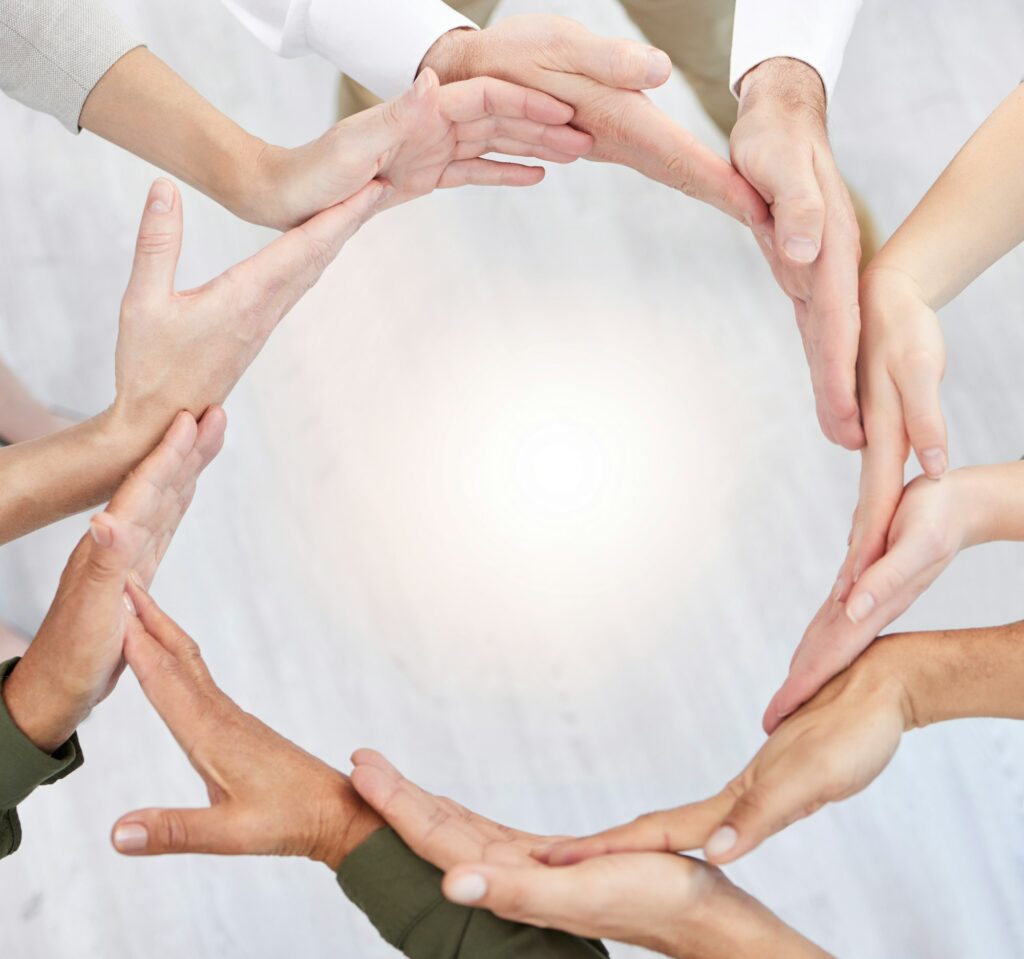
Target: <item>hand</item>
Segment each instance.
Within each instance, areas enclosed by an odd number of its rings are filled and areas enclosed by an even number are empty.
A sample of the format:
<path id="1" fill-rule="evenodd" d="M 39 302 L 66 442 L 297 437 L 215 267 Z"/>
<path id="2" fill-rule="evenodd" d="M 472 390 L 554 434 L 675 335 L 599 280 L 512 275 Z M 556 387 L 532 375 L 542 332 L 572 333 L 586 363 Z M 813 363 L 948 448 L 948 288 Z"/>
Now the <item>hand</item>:
<path id="1" fill-rule="evenodd" d="M 819 421 L 827 438 L 849 449 L 859 449 L 865 442 L 857 401 L 856 370 L 860 321 L 858 306 L 859 227 L 846 186 L 836 166 L 827 135 L 824 88 L 816 71 L 800 61 L 777 57 L 751 70 L 741 82 L 739 115 L 730 140 L 734 165 L 770 207 L 772 218 L 766 229 L 755 227 L 754 232 L 780 286 L 792 300 L 809 365 Z"/>
<path id="2" fill-rule="evenodd" d="M 122 816 L 113 829 L 112 842 L 119 852 L 131 855 L 157 855 L 169 853 L 299 856 L 322 862 L 335 871 L 346 856 L 381 826 L 380 820 L 360 801 L 345 776 L 288 741 L 236 705 L 212 680 L 197 645 L 134 583 L 128 587 L 138 616 L 130 618 L 124 654 L 152 705 L 161 716 L 206 786 L 211 807 L 199 809 L 145 809 Z"/>
<path id="3" fill-rule="evenodd" d="M 415 853 L 446 872 L 442 891 L 453 903 L 487 909 L 504 919 L 592 938 L 608 938 L 636 944 L 677 957 L 735 957 L 771 954 L 792 957 L 823 954 L 785 926 L 764 907 L 729 882 L 719 870 L 693 859 L 659 853 L 608 856 L 562 870 L 544 866 L 531 854 L 542 838 L 494 823 L 447 799 L 435 797 L 404 778 L 385 758 L 369 749 L 354 754 L 353 783 L 364 799 L 380 813 Z"/>
<path id="4" fill-rule="evenodd" d="M 915 655 L 905 638 L 891 637 L 881 641 L 845 672 L 831 681 L 818 695 L 778 727 L 744 771 L 715 797 L 672 810 L 644 815 L 633 822 L 584 839 L 564 843 L 544 851 L 543 858 L 552 865 L 571 864 L 597 856 L 645 850 L 678 851 L 702 848 L 709 862 L 721 864 L 734 861 L 792 823 L 816 812 L 826 803 L 840 801 L 862 790 L 885 769 L 898 747 L 903 732 L 916 724 L 909 687 Z"/>
<path id="5" fill-rule="evenodd" d="M 814 618 L 794 655 L 787 680 L 770 703 L 764 718 L 764 729 L 771 734 L 781 720 L 816 693 L 829 680 L 856 659 L 888 625 L 901 616 L 938 577 L 962 549 L 980 542 L 985 538 L 981 509 L 985 493 L 975 487 L 988 468 L 982 467 L 952 471 L 939 483 L 920 476 L 909 484 L 903 494 L 889 532 L 887 553 L 863 573 L 844 604 L 838 597 L 838 586 Z"/>
<path id="6" fill-rule="evenodd" d="M 550 94 L 575 109 L 574 124 L 594 138 L 594 148 L 588 158 L 630 166 L 645 175 L 706 202 L 749 225 L 763 225 L 769 216 L 762 200 L 729 163 L 672 122 L 639 91 L 660 86 L 671 76 L 671 62 L 665 53 L 632 41 L 596 37 L 579 23 L 562 17 L 537 14 L 512 17 L 482 31 L 456 30 L 444 35 L 428 52 L 422 64 L 434 70 L 444 84 L 480 76 L 492 76 Z"/>
<path id="7" fill-rule="evenodd" d="M 850 549 L 836 586 L 838 596 L 844 600 L 861 573 L 884 554 L 891 524 L 903 492 L 904 467 L 911 445 L 926 476 L 939 480 L 948 470 L 947 434 L 939 393 L 946 362 L 945 344 L 938 318 L 911 278 L 900 270 L 872 265 L 861 281 L 862 327 L 859 377 L 867 444 L 863 452 L 860 496 L 851 534 Z"/>
<path id="8" fill-rule="evenodd" d="M 89 530 L 71 556 L 50 609 L 34 640 L 3 686 L 3 696 L 14 722 L 42 751 L 51 753 L 67 740 L 92 709 L 112 691 L 124 667 L 122 653 L 127 615 L 124 590 L 129 576 L 149 585 L 193 496 L 197 478 L 221 449 L 226 421 L 222 409 L 211 408 L 198 426 L 190 413 L 180 413 L 158 446 L 121 485 L 105 511 L 92 518 Z"/>
<path id="9" fill-rule="evenodd" d="M 347 118 L 312 143 L 292 150 L 264 145 L 257 159 L 256 185 L 246 183 L 236 212 L 254 222 L 287 230 L 353 195 L 375 178 L 387 180 L 396 190 L 388 205 L 393 206 L 442 188 L 467 185 L 530 186 L 543 180 L 544 168 L 482 159 L 489 152 L 533 158 L 567 164 L 588 153 L 594 145 L 591 137 L 566 125 L 573 119 L 573 109 L 542 93 L 490 78 L 480 78 L 439 88 L 436 75 L 429 69 L 422 72 L 413 87 L 400 98 Z"/>
<path id="10" fill-rule="evenodd" d="M 182 202 L 176 187 L 162 178 L 153 183 L 141 223 L 131 278 L 122 305 L 115 364 L 117 395 L 111 415 L 126 431 L 160 435 L 178 410 L 186 409 L 199 417 L 209 406 L 222 403 L 284 316 L 316 282 L 347 241 L 389 196 L 388 187 L 374 180 L 345 203 L 335 206 L 273 241 L 260 252 L 198 289 L 175 293 L 174 280 L 182 237 Z"/>

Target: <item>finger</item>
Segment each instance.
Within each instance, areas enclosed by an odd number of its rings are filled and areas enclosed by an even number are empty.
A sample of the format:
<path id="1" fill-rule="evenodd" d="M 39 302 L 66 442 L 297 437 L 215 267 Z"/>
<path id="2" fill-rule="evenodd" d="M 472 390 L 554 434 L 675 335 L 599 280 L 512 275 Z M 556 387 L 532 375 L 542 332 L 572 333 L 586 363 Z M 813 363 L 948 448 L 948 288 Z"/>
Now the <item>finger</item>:
<path id="1" fill-rule="evenodd" d="M 567 866 L 592 858 L 617 853 L 648 851 L 655 852 L 677 852 L 701 848 L 731 806 L 730 798 L 720 794 L 707 800 L 667 811 L 651 813 L 639 817 L 634 821 L 589 837 L 558 843 L 534 851 L 534 857 L 552 866 Z"/>
<path id="2" fill-rule="evenodd" d="M 904 466 L 906 446 L 902 426 L 894 427 L 892 436 L 870 439 L 873 428 L 869 426 L 869 442 L 862 453 L 859 501 L 855 515 L 848 557 L 836 586 L 836 597 L 844 602 L 864 571 L 885 553 L 890 528 L 904 492 Z"/>
<path id="3" fill-rule="evenodd" d="M 199 474 L 205 470 L 221 451 L 223 447 L 227 425 L 227 415 L 221 406 L 212 406 L 207 410 L 198 423 L 198 432 L 195 447 L 200 456 Z"/>
<path id="4" fill-rule="evenodd" d="M 391 195 L 393 188 L 375 180 L 344 202 L 330 208 L 279 237 L 257 254 L 223 274 L 219 282 L 232 282 L 241 296 L 259 306 L 261 313 L 276 320 L 284 316 L 318 280 L 346 243 Z"/>
<path id="5" fill-rule="evenodd" d="M 483 159 L 457 160 L 447 166 L 439 182 L 440 188 L 455 188 L 469 185 L 488 186 L 523 187 L 536 185 L 544 179 L 545 172 L 543 168 Z"/>
<path id="6" fill-rule="evenodd" d="M 886 609 L 886 621 L 875 633 L 899 615 L 930 585 L 945 566 L 945 562 L 938 561 L 929 553 L 927 545 L 909 534 L 897 540 L 885 555 L 867 569 L 853 588 L 845 605 L 846 616 L 854 625 L 870 623 L 876 618 L 876 611 Z M 891 612 L 895 603 L 898 612 Z"/>
<path id="7" fill-rule="evenodd" d="M 124 300 L 159 301 L 173 295 L 176 269 L 180 253 L 183 229 L 182 202 L 176 187 L 166 178 L 158 178 L 151 187 L 139 228 L 131 277 Z"/>
<path id="8" fill-rule="evenodd" d="M 902 398 L 904 423 L 909 440 L 926 475 L 934 479 L 940 478 L 948 469 L 947 435 L 946 424 L 941 410 L 940 389 L 943 372 L 941 360 L 927 353 L 918 353 L 904 361 L 895 378 Z"/>
<path id="9" fill-rule="evenodd" d="M 445 85 L 440 89 L 439 104 L 442 115 L 450 122 L 466 123 L 492 116 L 527 119 L 544 124 L 557 126 L 569 123 L 575 117 L 573 108 L 548 94 L 487 76 L 472 79 Z"/>
<path id="10" fill-rule="evenodd" d="M 709 863 L 721 865 L 734 861 L 753 850 L 766 839 L 780 832 L 793 823 L 812 814 L 825 803 L 819 795 L 820 786 L 815 776 L 810 775 L 805 763 L 798 758 L 782 761 L 743 792 L 704 846 L 704 855 Z"/>
<path id="11" fill-rule="evenodd" d="M 551 148 L 505 137 L 497 136 L 487 141 L 464 141 L 459 143 L 455 152 L 455 160 L 466 160 L 481 157 L 487 154 L 499 154 L 510 156 L 526 157 L 563 164 L 575 162 L 579 157 L 574 154 L 567 154 Z"/>
<path id="12" fill-rule="evenodd" d="M 237 828 L 223 808 L 216 807 L 208 809 L 144 809 L 127 814 L 116 823 L 111 834 L 112 843 L 117 851 L 125 855 L 136 856 L 194 853 L 228 855 L 243 854 L 247 851 L 237 835 Z"/>
<path id="13" fill-rule="evenodd" d="M 579 157 L 587 155 L 593 148 L 593 136 L 568 126 L 545 125 L 532 120 L 489 117 L 481 120 L 457 125 L 456 136 L 460 145 L 485 143 L 498 137 L 544 147 L 563 154 Z M 476 156 L 489 151 L 484 150 L 466 156 Z"/>
<path id="14" fill-rule="evenodd" d="M 483 851 L 483 843 L 477 834 L 434 797 L 404 778 L 396 778 L 377 766 L 357 764 L 351 775 L 352 784 L 360 795 L 399 835 L 416 854 L 442 869 L 449 868 L 459 862 L 481 858 Z"/>
<path id="15" fill-rule="evenodd" d="M 582 74 L 606 86 L 634 90 L 652 89 L 663 85 L 672 74 L 672 61 L 664 51 L 631 40 L 599 37 L 581 28 L 575 42 L 568 46 L 565 53 L 568 70 Z"/>
<path id="16" fill-rule="evenodd" d="M 761 196 L 735 169 L 732 165 L 686 131 L 685 140 L 680 140 L 677 150 L 668 154 L 667 166 L 674 184 L 684 193 L 711 205 L 742 223 L 751 227 L 765 223 L 769 215 L 767 207 Z"/>
<path id="17" fill-rule="evenodd" d="M 201 660 L 199 645 L 172 619 L 162 610 L 150 594 L 141 588 L 135 583 L 130 581 L 128 585 L 129 592 L 137 611 L 137 616 L 144 631 L 158 643 L 165 651 L 181 661 Z"/>
<path id="18" fill-rule="evenodd" d="M 808 145 L 804 151 L 791 145 L 787 151 L 773 153 L 771 165 L 761 173 L 758 183 L 772 199 L 771 209 L 775 220 L 775 242 L 784 261 L 797 268 L 803 268 L 816 261 L 821 251 L 826 217 L 826 206 L 815 168 L 813 148 Z"/>

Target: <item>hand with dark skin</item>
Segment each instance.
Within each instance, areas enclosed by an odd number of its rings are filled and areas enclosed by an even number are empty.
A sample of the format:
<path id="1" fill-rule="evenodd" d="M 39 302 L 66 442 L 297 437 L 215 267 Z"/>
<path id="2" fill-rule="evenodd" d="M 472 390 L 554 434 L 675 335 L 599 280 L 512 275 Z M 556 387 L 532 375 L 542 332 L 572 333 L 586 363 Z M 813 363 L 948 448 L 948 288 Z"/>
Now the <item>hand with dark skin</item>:
<path id="1" fill-rule="evenodd" d="M 594 145 L 587 158 L 626 165 L 651 178 L 712 205 L 745 224 L 757 227 L 766 223 L 768 211 L 760 196 L 726 161 L 659 111 L 641 91 L 663 85 L 671 74 L 672 64 L 666 53 L 630 40 L 599 38 L 573 19 L 541 14 L 511 17 L 481 31 L 454 30 L 441 37 L 424 58 L 423 67 L 432 69 L 444 84 L 482 76 L 491 76 L 549 94 L 574 109 L 573 125 L 593 137 Z"/>
<path id="2" fill-rule="evenodd" d="M 37 635 L 2 687 L 4 700 L 15 725 L 43 752 L 51 753 L 67 740 L 93 708 L 111 693 L 124 667 L 123 645 L 130 604 L 126 604 L 125 587 L 131 579 L 149 586 L 194 493 L 198 477 L 222 447 L 226 419 L 222 409 L 210 408 L 198 425 L 190 414 L 181 412 L 157 447 L 125 480 L 105 510 L 92 518 L 89 533 L 82 538 L 67 564 L 55 598 Z"/>

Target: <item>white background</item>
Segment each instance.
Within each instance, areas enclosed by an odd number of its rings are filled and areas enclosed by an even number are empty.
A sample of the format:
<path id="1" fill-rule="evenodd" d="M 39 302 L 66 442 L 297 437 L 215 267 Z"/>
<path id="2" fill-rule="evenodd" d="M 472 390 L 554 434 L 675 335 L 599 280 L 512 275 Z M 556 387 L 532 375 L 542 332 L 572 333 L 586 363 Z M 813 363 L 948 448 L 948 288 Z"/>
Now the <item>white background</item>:
<path id="1" fill-rule="evenodd" d="M 711 793 L 738 771 L 762 741 L 758 718 L 841 561 L 856 485 L 857 457 L 827 445 L 816 427 L 801 346 L 788 308 L 748 236 L 722 216 L 623 169 L 579 163 L 531 191 L 441 194 L 383 216 L 362 232 L 278 334 L 231 399 L 228 447 L 207 478 L 155 585 L 156 596 L 201 642 L 216 677 L 245 707 L 341 769 L 356 746 L 377 745 L 422 782 L 506 822 L 540 831 L 585 831 Z M 130 678 L 81 731 L 89 763 L 70 780 L 25 804 L 23 850 L 0 867 L 0 953 L 13 959 L 390 956 L 322 868 L 298 861 L 124 860 L 109 849 L 107 830 L 120 813 L 142 805 L 201 803 L 202 788 Z M 865 794 L 796 826 L 730 871 L 730 876 L 823 946 L 842 956 L 1010 959 L 1024 952 L 1024 727 L 979 720 L 912 734 L 883 778 Z M 117 312 L 151 168 L 86 134 L 75 140 L 49 118 L 0 102 L 0 352 L 50 401 L 89 413 L 110 402 Z M 1024 10 L 1012 0 L 870 0 L 856 32 L 831 116 L 840 164 L 891 232 L 961 144 L 1024 73 Z M 262 137 L 291 145 L 314 137 L 332 121 L 335 80 L 324 63 L 276 61 L 214 2 L 121 3 L 117 6 L 157 52 L 229 115 Z M 954 465 L 1012 459 L 1024 454 L 1022 255 L 1010 256 L 945 312 L 951 360 L 945 393 Z M 1020 618 L 1021 549 L 994 545 L 963 556 L 900 625 L 911 629 L 994 624 Z M 84 518 L 73 519 L 0 551 L 0 614 L 30 630 L 38 626 Z M 188 189 L 180 287 L 201 283 L 269 239 Z M 586 493 L 576 510 L 528 477 L 537 443 L 568 435 Z M 613 2 L 554 1 L 549 5 L 610 34 L 633 30 Z M 677 78 L 657 98 L 674 117 L 725 149 Z"/>

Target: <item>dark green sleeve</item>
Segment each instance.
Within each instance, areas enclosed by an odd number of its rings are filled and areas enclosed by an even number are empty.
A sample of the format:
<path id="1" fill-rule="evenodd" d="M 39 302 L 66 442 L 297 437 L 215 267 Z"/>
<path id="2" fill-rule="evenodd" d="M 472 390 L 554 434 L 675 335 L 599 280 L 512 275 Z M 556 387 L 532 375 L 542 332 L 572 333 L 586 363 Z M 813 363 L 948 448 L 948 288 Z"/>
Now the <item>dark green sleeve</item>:
<path id="1" fill-rule="evenodd" d="M 384 939 L 412 959 L 560 959 L 596 959 L 609 956 L 603 945 L 553 930 L 544 930 L 504 921 L 483 910 L 457 906 L 445 900 L 440 889 L 442 872 L 415 855 L 391 829 L 377 831 L 345 860 L 338 871 L 338 882 L 349 899 L 365 913 Z"/>
<path id="2" fill-rule="evenodd" d="M 21 829 L 16 807 L 39 786 L 53 783 L 65 777 L 82 765 L 84 759 L 76 734 L 51 755 L 40 751 L 20 730 L 9 715 L 2 694 L 0 694 L 0 860 L 16 851 L 21 842 Z M 0 665 L 0 688 L 19 660 L 13 659 Z"/>

